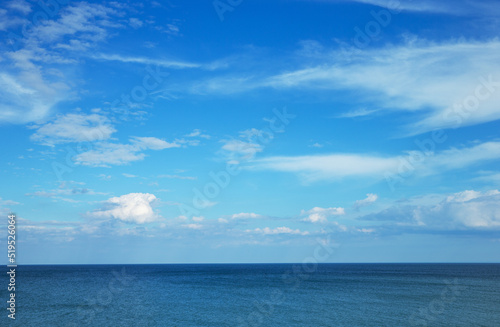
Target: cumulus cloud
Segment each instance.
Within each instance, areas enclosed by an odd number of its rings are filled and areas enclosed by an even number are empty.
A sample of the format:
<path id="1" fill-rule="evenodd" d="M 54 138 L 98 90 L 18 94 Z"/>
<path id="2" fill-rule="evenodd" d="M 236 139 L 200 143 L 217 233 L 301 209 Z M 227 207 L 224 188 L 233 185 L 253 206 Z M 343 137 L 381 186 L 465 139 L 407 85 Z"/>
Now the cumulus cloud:
<path id="1" fill-rule="evenodd" d="M 367 194 L 365 199 L 361 200 L 357 200 L 354 205 L 355 208 L 359 208 L 367 206 L 372 204 L 378 199 L 378 195 L 376 194 L 368 193 L 370 194 Z"/>
<path id="2" fill-rule="evenodd" d="M 154 211 L 152 205 L 157 199 L 154 194 L 144 193 L 131 193 L 118 197 L 114 197 L 107 200 L 102 208 L 89 214 L 91 216 L 97 218 L 112 218 L 127 222 L 142 224 L 156 221 L 160 218 Z"/>
<path id="3" fill-rule="evenodd" d="M 328 221 L 327 217 L 333 216 L 344 215 L 345 213 L 344 208 L 339 207 L 323 208 L 319 207 L 315 207 L 307 211 L 303 210 L 301 212 L 301 216 L 305 216 L 304 221 L 308 221 L 314 223 L 323 223 Z"/>
<path id="4" fill-rule="evenodd" d="M 30 137 L 33 141 L 52 146 L 60 143 L 100 141 L 109 139 L 112 133 L 116 132 L 115 128 L 111 125 L 109 119 L 104 116 L 96 114 L 74 114 L 73 113 L 57 116 L 53 121 L 34 127 L 38 130 Z"/>

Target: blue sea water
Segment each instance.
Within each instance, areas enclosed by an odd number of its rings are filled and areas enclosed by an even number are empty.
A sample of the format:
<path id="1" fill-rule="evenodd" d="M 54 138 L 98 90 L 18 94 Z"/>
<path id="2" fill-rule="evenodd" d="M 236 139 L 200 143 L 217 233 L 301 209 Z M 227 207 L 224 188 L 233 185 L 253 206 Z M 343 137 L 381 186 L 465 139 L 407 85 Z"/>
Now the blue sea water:
<path id="1" fill-rule="evenodd" d="M 2 326 L 264 326 L 500 326 L 500 264 L 308 264 L 208 264 L 204 265 L 86 265 L 18 266 L 16 280 L 16 321 L 7 318 L 8 311 L 4 309 L 0 322 Z M 2 284 L 0 295 L 5 307 L 8 294 L 6 288 L 7 280 L 4 275 L 0 280 Z"/>

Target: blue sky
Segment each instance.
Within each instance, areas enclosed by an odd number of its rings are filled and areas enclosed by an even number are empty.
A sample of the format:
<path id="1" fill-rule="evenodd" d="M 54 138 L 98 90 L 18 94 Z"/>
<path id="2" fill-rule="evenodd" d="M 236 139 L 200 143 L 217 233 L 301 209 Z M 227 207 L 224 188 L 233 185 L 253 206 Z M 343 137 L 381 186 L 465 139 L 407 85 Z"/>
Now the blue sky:
<path id="1" fill-rule="evenodd" d="M 44 5 L 15 0 L 1 2 L 0 15 L 0 132 L 2 143 L 0 214 L 18 214 L 18 263 L 178 263 L 209 262 L 303 262 L 321 244 L 335 247 L 327 262 L 498 262 L 500 250 L 500 120 L 499 5 L 496 1 L 298 1 L 109 2 L 51 1 Z"/>

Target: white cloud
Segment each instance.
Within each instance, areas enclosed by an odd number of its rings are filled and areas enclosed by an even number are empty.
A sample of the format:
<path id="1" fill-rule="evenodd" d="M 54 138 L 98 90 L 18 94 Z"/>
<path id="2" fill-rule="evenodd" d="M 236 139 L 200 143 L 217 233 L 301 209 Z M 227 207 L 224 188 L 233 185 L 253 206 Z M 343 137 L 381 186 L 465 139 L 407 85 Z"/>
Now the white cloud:
<path id="1" fill-rule="evenodd" d="M 45 191 L 45 190 L 36 191 L 31 193 L 27 193 L 24 195 L 34 197 L 53 198 L 69 202 L 79 202 L 74 200 L 60 197 L 62 195 L 69 196 L 92 195 L 104 195 L 108 193 L 96 192 L 89 188 L 81 187 L 67 187 L 65 182 L 60 184 L 59 188 Z M 70 184 L 74 184 L 81 185 L 85 183 L 70 182 Z"/>
<path id="2" fill-rule="evenodd" d="M 309 146 L 310 147 L 316 148 L 320 148 L 324 147 L 324 145 L 317 142 Z"/>
<path id="3" fill-rule="evenodd" d="M 138 64 L 159 66 L 164 67 L 181 69 L 186 68 L 197 68 L 201 66 L 200 64 L 178 61 L 174 60 L 156 59 L 149 58 L 143 57 L 128 57 L 120 55 L 112 54 L 113 55 L 105 54 L 98 54 L 100 55 L 95 55 L 91 58 L 98 60 L 112 61 L 116 61 L 124 63 L 134 63 Z"/>
<path id="4" fill-rule="evenodd" d="M 352 44 L 351 48 L 323 50 L 312 62 L 297 69 L 278 73 L 267 67 L 260 72 L 247 77 L 237 76 L 216 77 L 196 85 L 195 92 L 206 93 L 244 92 L 258 88 L 331 92 L 332 90 L 344 92 L 353 92 L 352 100 L 356 106 L 376 107 L 378 110 L 368 110 L 346 113 L 340 116 L 348 117 L 385 112 L 401 111 L 407 113 L 418 113 L 419 117 L 412 126 L 407 126 L 403 133 L 416 134 L 442 128 L 451 128 L 477 124 L 500 119 L 500 64 L 496 59 L 496 55 L 500 50 L 500 41 L 496 39 L 484 41 L 450 41 L 437 43 L 424 40 L 412 39 L 403 44 L 371 48 Z M 477 93 L 481 99 L 478 108 L 461 112 L 455 109 L 454 105 L 470 105 Z"/>
<path id="5" fill-rule="evenodd" d="M 129 18 L 129 22 L 130 26 L 131 26 L 135 29 L 139 28 L 143 26 L 143 22 L 139 19 L 135 18 Z"/>
<path id="6" fill-rule="evenodd" d="M 154 194 L 144 193 L 131 193 L 118 197 L 114 197 L 107 200 L 105 203 L 105 207 L 88 215 L 97 218 L 113 218 L 127 222 L 137 223 L 140 224 L 152 222 L 158 220 L 159 216 L 153 211 L 152 204 L 157 199 Z"/>
<path id="7" fill-rule="evenodd" d="M 198 222 L 202 222 L 205 218 L 202 216 L 193 216 L 192 219 L 193 221 Z"/>
<path id="8" fill-rule="evenodd" d="M 245 130 L 239 132 L 238 138 L 220 140 L 223 145 L 219 153 L 229 162 L 236 163 L 253 159 L 257 153 L 262 152 L 264 148 L 263 144 L 267 143 L 274 138 L 273 132 L 252 128 Z"/>
<path id="9" fill-rule="evenodd" d="M 21 203 L 11 200 L 3 200 L 0 196 L 0 206 L 7 206 L 18 205 Z"/>
<path id="10" fill-rule="evenodd" d="M 367 206 L 373 204 L 378 199 L 378 195 L 376 194 L 370 193 L 368 194 L 367 194 L 365 199 L 361 200 L 357 200 L 354 205 L 355 208 L 359 208 Z"/>
<path id="11" fill-rule="evenodd" d="M 319 207 L 315 207 L 307 211 L 303 210 L 301 212 L 301 216 L 307 216 L 302 220 L 307 221 L 314 223 L 323 223 L 328 221 L 327 217 L 342 215 L 346 214 L 344 208 L 339 207 L 323 208 Z"/>
<path id="12" fill-rule="evenodd" d="M 454 148 L 436 152 L 428 145 L 423 146 L 421 151 L 409 151 L 407 156 L 380 157 L 362 154 L 332 154 L 328 155 L 288 156 L 271 157 L 254 160 L 247 168 L 295 173 L 308 182 L 312 182 L 327 179 L 338 179 L 343 177 L 366 176 L 373 176 L 382 178 L 387 174 L 397 174 L 402 166 L 410 161 L 412 170 L 421 176 L 439 173 L 450 170 L 459 169 L 486 162 L 500 158 L 500 142 L 485 142 L 470 147 Z M 415 164 L 411 163 L 411 158 L 415 158 Z M 433 143 L 435 148 L 437 144 Z"/>
<path id="13" fill-rule="evenodd" d="M 21 25 L 26 22 L 26 20 L 22 18 L 18 17 L 15 17 L 9 13 L 7 9 L 0 8 L 0 31 L 6 31 L 17 26 Z M 10 7 L 14 10 L 16 8 Z M 11 2 L 11 5 L 15 3 Z M 23 7 L 19 7 L 20 10 Z M 9 43 L 7 40 L 7 44 Z"/>
<path id="14" fill-rule="evenodd" d="M 119 27 L 117 24 L 113 23 L 110 17 L 117 14 L 115 10 L 101 5 L 82 2 L 64 7 L 59 18 L 54 20 L 48 20 L 46 23 L 37 25 L 32 36 L 42 42 L 50 42 L 61 41 L 64 37 L 89 40 L 93 42 L 104 41 L 108 35 L 107 29 L 111 27 Z"/>
<path id="15" fill-rule="evenodd" d="M 20 12 L 25 15 L 29 14 L 32 11 L 31 6 L 27 1 L 23 0 L 12 0 L 6 5 L 11 9 L 16 10 Z"/>
<path id="16" fill-rule="evenodd" d="M 231 215 L 231 219 L 256 219 L 263 218 L 264 216 L 254 213 L 237 213 L 239 214 L 235 214 Z"/>
<path id="17" fill-rule="evenodd" d="M 26 123 L 36 121 L 44 118 L 51 113 L 51 108 L 65 97 L 64 92 L 68 93 L 68 87 L 63 81 L 59 82 L 55 80 L 47 80 L 41 73 L 38 68 L 29 62 L 19 62 L 18 65 L 23 67 L 19 73 L 0 73 L 0 104 L 2 107 L 0 114 L 0 121 L 4 121 L 12 123 Z"/>
<path id="18" fill-rule="evenodd" d="M 32 140 L 46 145 L 52 145 L 61 143 L 78 142 L 85 142 L 100 141 L 109 139 L 112 133 L 116 132 L 115 128 L 111 125 L 109 120 L 104 116 L 96 114 L 70 114 L 61 115 L 57 117 L 52 121 L 42 125 L 36 126 L 37 130 L 31 137 Z"/>
<path id="19" fill-rule="evenodd" d="M 221 149 L 223 154 L 227 159 L 229 161 L 235 162 L 246 161 L 254 158 L 257 153 L 263 151 L 263 147 L 259 144 L 240 140 L 236 139 L 230 140 L 224 140 L 222 141 L 224 144 Z"/>
<path id="20" fill-rule="evenodd" d="M 474 16 L 492 16 L 500 13 L 500 7 L 496 2 L 482 0 L 470 1 L 465 0 L 447 1 L 419 0 L 421 1 L 405 0 L 392 1 L 382 0 L 349 0 L 349 1 L 369 4 L 398 11 L 424 12 L 449 14 L 453 15 Z M 335 0 L 345 2 L 348 0 Z"/>
<path id="21" fill-rule="evenodd" d="M 94 149 L 79 154 L 74 157 L 75 162 L 78 164 L 90 166 L 98 166 L 121 165 L 144 159 L 145 154 L 140 151 L 149 150 L 160 150 L 170 148 L 180 147 L 180 145 L 176 143 L 170 143 L 154 137 L 132 137 L 129 144 L 121 144 L 102 142 L 97 144 Z"/>
<path id="22" fill-rule="evenodd" d="M 489 183 L 500 183 L 500 173 L 496 172 L 486 171 L 480 173 L 480 176 L 472 179 L 475 181 L 477 181 Z"/>
<path id="23" fill-rule="evenodd" d="M 317 155 L 289 157 L 282 156 L 280 157 L 270 157 L 256 160 L 251 164 L 251 168 L 270 170 L 294 173 L 298 174 L 307 181 L 316 181 L 326 179 L 324 178 L 332 179 L 351 176 L 360 176 L 381 175 L 388 171 L 393 171 L 397 169 L 399 162 L 399 158 L 395 157 L 389 158 L 378 157 L 366 155 L 348 154 L 333 154 L 329 155 Z"/>
<path id="24" fill-rule="evenodd" d="M 159 175 L 158 178 L 178 179 L 185 180 L 195 180 L 198 178 L 196 177 L 190 176 L 176 175 L 172 175 L 166 174 L 164 175 Z"/>
<path id="25" fill-rule="evenodd" d="M 76 98 L 78 92 L 72 91 L 73 79 L 73 70 L 66 69 L 68 64 L 73 64 L 77 62 L 79 57 L 99 42 L 106 40 L 108 33 L 108 29 L 117 27 L 108 17 L 117 13 L 114 10 L 98 5 L 81 2 L 61 7 L 58 16 L 38 24 L 32 24 L 26 35 L 15 37 L 11 41 L 14 51 L 5 52 L 3 71 L 0 75 L 0 121 L 22 124 L 32 122 L 42 121 L 52 114 L 56 105 L 63 101 Z M 14 9 L 26 12 L 30 10 L 26 2 L 10 2 Z M 68 55 L 67 51 L 78 51 L 78 55 Z M 18 22 L 14 16 L 6 21 Z M 0 30 L 4 24 L 0 22 Z M 49 64 L 49 67 L 42 64 Z"/>
<path id="26" fill-rule="evenodd" d="M 466 191 L 456 193 L 451 195 L 446 198 L 446 202 L 466 202 L 480 197 L 483 195 L 481 192 L 472 190 L 464 190 Z M 491 195 L 500 194 L 497 190 L 492 190 L 494 191 L 487 192 L 486 195 Z"/>
<path id="27" fill-rule="evenodd" d="M 174 142 L 170 143 L 155 137 L 136 137 L 132 138 L 132 143 L 141 149 L 145 149 L 160 150 L 168 148 L 172 148 L 179 147 L 179 145 L 178 144 Z"/>
<path id="28" fill-rule="evenodd" d="M 288 227 L 279 227 L 272 229 L 268 227 L 266 227 L 262 229 L 261 228 L 257 228 L 253 230 L 246 230 L 247 233 L 256 233 L 266 235 L 288 234 L 295 235 L 307 235 L 310 233 L 307 231 L 301 231 L 298 229 L 294 230 Z"/>
<path id="29" fill-rule="evenodd" d="M 203 225 L 199 224 L 196 224 L 192 223 L 190 224 L 186 224 L 181 226 L 188 228 L 189 229 L 193 229 L 197 230 L 203 228 Z"/>
<path id="30" fill-rule="evenodd" d="M 470 147 L 458 148 L 453 148 L 436 153 L 428 157 L 428 163 L 424 162 L 425 168 L 424 172 L 428 174 L 450 169 L 459 169 L 483 162 L 486 162 L 500 158 L 500 142 L 483 142 Z"/>
<path id="31" fill-rule="evenodd" d="M 73 158 L 75 163 L 88 166 L 98 166 L 105 167 L 111 165 L 121 165 L 144 159 L 145 154 L 138 151 L 142 150 L 133 145 L 127 144 L 101 143 L 103 144 L 98 144 L 96 149 L 81 153 L 77 155 Z"/>
<path id="32" fill-rule="evenodd" d="M 199 137 L 201 138 L 210 139 L 210 135 L 205 134 L 204 135 L 200 129 L 195 129 L 190 133 L 185 136 L 188 137 Z"/>
<path id="33" fill-rule="evenodd" d="M 367 108 L 361 108 L 363 109 L 359 109 L 351 111 L 338 115 L 337 118 L 352 118 L 368 116 L 378 111 L 379 110 L 372 109 L 374 110 L 365 109 Z"/>
<path id="34" fill-rule="evenodd" d="M 437 202 L 420 205 L 399 205 L 390 207 L 380 212 L 368 215 L 362 218 L 366 220 L 397 221 L 399 226 L 415 226 L 419 228 L 425 228 L 429 230 L 452 230 L 475 229 L 500 229 L 500 193 L 497 189 L 484 192 L 471 190 L 464 191 L 452 194 Z"/>
<path id="35" fill-rule="evenodd" d="M 111 180 L 112 176 L 110 175 L 103 174 L 99 174 L 98 177 L 102 180 Z"/>
<path id="36" fill-rule="evenodd" d="M 123 176 L 129 178 L 134 178 L 138 177 L 138 176 L 131 174 L 126 173 L 122 173 Z"/>
<path id="37" fill-rule="evenodd" d="M 428 208 L 431 212 L 434 219 L 449 219 L 468 228 L 500 228 L 500 192 L 496 190 L 486 192 L 466 191 L 454 194 L 450 196 L 444 201 L 434 207 Z"/>
<path id="38" fill-rule="evenodd" d="M 251 129 L 244 130 L 240 132 L 239 131 L 239 136 L 249 141 L 250 142 L 256 142 L 257 137 L 258 138 L 262 138 L 267 140 L 266 141 L 274 139 L 274 135 L 269 131 L 260 130 L 255 128 L 251 128 Z M 266 118 L 265 120 L 270 121 L 270 120 Z"/>
<path id="39" fill-rule="evenodd" d="M 462 103 L 470 96 L 475 96 L 479 92 L 484 99 L 479 101 L 480 109 L 463 116 L 460 122 L 460 127 L 500 119 L 498 103 L 500 98 L 500 64 L 495 61 L 495 55 L 500 49 L 500 41 L 494 40 L 485 42 L 453 42 L 438 44 L 422 41 L 379 49 L 362 51 L 358 49 L 347 61 L 341 56 L 336 58 L 337 63 L 314 66 L 273 76 L 266 81 L 267 85 L 278 88 L 312 88 L 321 87 L 327 89 L 341 89 L 365 91 L 366 99 L 387 110 L 399 110 L 408 112 L 432 109 L 426 117 L 412 126 L 412 133 L 420 133 L 435 129 L 455 127 L 458 119 L 453 105 Z M 490 79 L 494 82 L 485 83 L 482 81 Z M 480 86 L 489 83 L 488 87 Z"/>

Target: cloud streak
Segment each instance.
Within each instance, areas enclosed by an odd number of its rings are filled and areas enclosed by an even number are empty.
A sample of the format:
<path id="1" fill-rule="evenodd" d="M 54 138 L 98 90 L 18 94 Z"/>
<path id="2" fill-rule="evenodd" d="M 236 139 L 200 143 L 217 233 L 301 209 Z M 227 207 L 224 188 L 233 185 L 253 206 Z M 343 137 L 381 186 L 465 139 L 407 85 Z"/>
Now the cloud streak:
<path id="1" fill-rule="evenodd" d="M 478 124 L 500 119 L 500 65 L 496 59 L 496 55 L 500 50 L 500 41 L 494 39 L 486 41 L 459 41 L 435 42 L 413 39 L 401 44 L 375 48 L 355 47 L 344 49 L 328 49 L 321 47 L 318 54 L 303 67 L 276 73 L 276 68 L 265 67 L 261 72 L 255 72 L 249 75 L 213 77 L 205 81 L 195 83 L 195 92 L 200 94 L 215 93 L 226 94 L 230 89 L 234 94 L 263 88 L 277 90 L 329 92 L 333 91 L 350 92 L 356 95 L 354 104 L 361 107 L 376 108 L 340 113 L 337 117 L 352 117 L 394 112 L 400 112 L 419 115 L 415 123 L 405 126 L 404 133 L 412 135 L 442 128 L 452 128 Z M 470 105 L 470 96 L 476 96 L 480 101 L 474 109 L 464 113 L 456 107 Z"/>
<path id="2" fill-rule="evenodd" d="M 408 160 L 403 156 L 396 156 L 386 157 L 361 154 L 328 154 L 326 155 L 288 156 L 276 156 L 253 160 L 246 168 L 253 170 L 266 170 L 293 173 L 298 175 L 306 182 L 315 182 L 323 180 L 336 180 L 348 177 L 370 177 L 381 178 L 390 173 L 396 174 Z M 473 165 L 477 165 L 500 158 L 500 142 L 487 142 L 468 147 L 447 149 L 439 152 L 419 152 L 419 157 L 423 158 L 425 156 L 424 160 L 414 166 L 412 170 L 419 176 L 436 174 L 452 170 L 465 168 Z M 410 155 L 416 151 L 407 151 Z"/>
<path id="3" fill-rule="evenodd" d="M 98 167 L 108 167 L 111 165 L 123 165 L 134 161 L 138 161 L 144 159 L 146 155 L 142 152 L 146 150 L 161 150 L 169 148 L 177 148 L 182 146 L 174 142 L 171 143 L 154 137 L 132 137 L 129 144 L 123 144 L 103 142 L 97 143 L 94 149 L 79 154 L 74 157 L 75 163 L 82 165 Z"/>
<path id="4" fill-rule="evenodd" d="M 38 130 L 30 137 L 33 141 L 51 146 L 62 143 L 100 141 L 108 139 L 116 130 L 110 123 L 109 119 L 104 116 L 96 114 L 87 115 L 85 114 L 73 114 L 70 113 L 58 116 L 54 120 L 43 125 L 34 126 Z"/>

